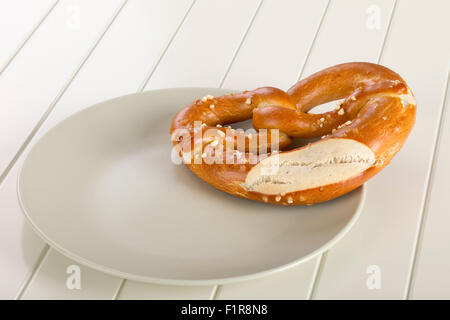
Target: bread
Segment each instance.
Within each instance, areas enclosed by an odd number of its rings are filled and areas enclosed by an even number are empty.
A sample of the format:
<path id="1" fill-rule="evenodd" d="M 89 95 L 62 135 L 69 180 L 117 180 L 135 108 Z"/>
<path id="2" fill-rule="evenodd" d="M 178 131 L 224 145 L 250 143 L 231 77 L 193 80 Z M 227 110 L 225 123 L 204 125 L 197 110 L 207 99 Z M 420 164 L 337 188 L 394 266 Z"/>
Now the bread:
<path id="1" fill-rule="evenodd" d="M 206 96 L 185 107 L 175 115 L 170 131 L 174 145 L 189 169 L 209 184 L 225 192 L 244 198 L 280 205 L 315 204 L 338 197 L 360 186 L 386 166 L 403 145 L 415 122 L 416 102 L 411 90 L 400 76 L 388 68 L 376 64 L 357 62 L 337 65 L 318 72 L 297 83 L 286 92 L 276 88 L 269 87 L 218 97 Z M 226 124 L 251 119 L 258 133 L 250 134 L 222 127 Z M 320 114 L 307 113 L 315 106 L 339 99 L 346 99 L 334 110 Z M 292 138 L 321 138 L 303 147 L 287 151 L 280 151 L 288 148 Z"/>

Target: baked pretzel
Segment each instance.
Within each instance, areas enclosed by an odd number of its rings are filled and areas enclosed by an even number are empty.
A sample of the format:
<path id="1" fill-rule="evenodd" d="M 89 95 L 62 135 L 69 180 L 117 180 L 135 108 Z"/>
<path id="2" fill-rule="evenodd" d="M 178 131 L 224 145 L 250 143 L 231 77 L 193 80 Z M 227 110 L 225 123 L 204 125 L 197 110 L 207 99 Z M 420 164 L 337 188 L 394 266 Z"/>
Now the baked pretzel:
<path id="1" fill-rule="evenodd" d="M 185 107 L 174 117 L 171 128 L 172 139 L 177 151 L 183 158 L 189 169 L 212 186 L 230 194 L 249 199 L 281 205 L 312 204 L 336 198 L 358 187 L 385 167 L 402 146 L 410 132 L 415 121 L 416 101 L 409 87 L 399 75 L 388 68 L 375 64 L 358 62 L 338 65 L 322 70 L 297 83 L 286 92 L 276 88 L 268 87 L 218 97 L 206 96 Z M 237 132 L 233 129 L 225 129 L 223 125 L 243 121 L 251 118 L 258 132 L 252 133 Z M 307 113 L 315 106 L 338 99 L 346 99 L 334 110 L 320 114 Z M 322 138 L 303 147 L 277 153 L 277 148 L 285 150 L 293 138 Z M 202 161 L 213 156 L 214 161 Z M 201 125 L 195 126 L 197 120 Z"/>

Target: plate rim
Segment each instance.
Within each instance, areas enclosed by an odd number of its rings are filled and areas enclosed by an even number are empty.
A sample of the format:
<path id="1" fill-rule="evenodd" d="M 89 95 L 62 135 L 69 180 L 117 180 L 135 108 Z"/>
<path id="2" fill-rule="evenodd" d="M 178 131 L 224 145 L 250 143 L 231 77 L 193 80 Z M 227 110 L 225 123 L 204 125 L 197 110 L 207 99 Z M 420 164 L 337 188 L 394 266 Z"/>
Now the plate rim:
<path id="1" fill-rule="evenodd" d="M 102 265 L 82 257 L 74 253 L 60 245 L 55 241 L 51 239 L 34 223 L 25 206 L 22 200 L 20 188 L 24 165 L 26 164 L 29 155 L 39 143 L 44 138 L 62 124 L 76 115 L 102 104 L 118 99 L 130 96 L 141 95 L 153 92 L 169 91 L 175 89 L 187 90 L 192 89 L 220 90 L 226 92 L 230 92 L 237 91 L 222 88 L 202 87 L 172 87 L 145 91 L 123 95 L 99 102 L 89 106 L 71 114 L 57 123 L 41 136 L 35 144 L 28 151 L 20 165 L 16 183 L 16 193 L 20 208 L 27 221 L 39 237 L 49 246 L 65 256 L 85 266 L 104 273 L 120 278 L 134 281 L 164 285 L 193 286 L 219 285 L 246 281 L 264 277 L 289 269 L 308 261 L 331 248 L 343 238 L 352 228 L 362 213 L 366 198 L 367 188 L 365 183 L 351 192 L 361 189 L 361 196 L 357 207 L 354 213 L 346 225 L 327 242 L 310 253 L 292 261 L 276 267 L 253 273 L 229 277 L 213 279 L 196 279 L 192 280 L 182 279 L 171 279 L 138 275 L 122 271 Z"/>

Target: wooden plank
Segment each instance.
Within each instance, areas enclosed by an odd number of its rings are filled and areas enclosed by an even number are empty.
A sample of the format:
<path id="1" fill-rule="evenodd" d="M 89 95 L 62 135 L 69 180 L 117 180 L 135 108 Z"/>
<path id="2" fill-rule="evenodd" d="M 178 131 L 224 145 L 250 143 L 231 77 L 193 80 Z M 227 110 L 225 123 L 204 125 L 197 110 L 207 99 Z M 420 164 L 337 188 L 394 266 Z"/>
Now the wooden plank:
<path id="1" fill-rule="evenodd" d="M 0 273 L 0 299 L 13 299 L 16 295 L 27 276 L 32 272 L 36 262 L 39 258 L 44 247 L 44 243 L 34 232 L 29 224 L 25 222 L 17 200 L 16 183 L 17 177 L 16 173 L 11 179 L 7 179 L 0 187 Z"/>
<path id="2" fill-rule="evenodd" d="M 23 48 L 4 72 L 0 78 L 0 117 L 1 121 L 0 130 L 0 173 L 5 170 L 32 129 L 73 74 L 90 48 L 104 31 L 104 27 L 110 19 L 122 0 L 102 0 L 90 2 L 66 0 L 59 3 L 28 42 L 27 46 Z"/>
<path id="3" fill-rule="evenodd" d="M 318 286 L 316 298 L 398 299 L 405 297 L 411 260 L 431 162 L 433 145 L 436 138 L 436 129 L 439 121 L 443 93 L 448 71 L 448 41 L 444 44 L 449 28 L 449 23 L 446 16 L 448 1 L 434 1 L 431 7 L 429 2 L 415 1 L 398 1 L 382 57 L 381 63 L 400 73 L 411 87 L 418 101 L 417 117 L 415 127 L 406 144 L 389 166 L 368 183 L 368 191 L 364 211 L 356 225 L 344 239 L 329 251 Z M 366 285 L 379 274 L 381 287 Z"/>
<path id="4" fill-rule="evenodd" d="M 74 113 L 99 102 L 119 96 L 136 92 L 155 66 L 172 36 L 184 17 L 193 0 L 153 0 L 149 1 L 131 0 L 126 5 L 103 39 L 66 92 L 36 135 L 36 139 L 60 121 Z"/>
<path id="5" fill-rule="evenodd" d="M 120 300 L 142 300 L 146 299 L 151 300 L 162 300 L 166 299 L 175 300 L 195 300 L 199 299 L 206 300 L 210 298 L 212 290 L 212 286 L 171 286 L 150 284 L 131 281 L 126 281 L 117 298 Z"/>
<path id="6" fill-rule="evenodd" d="M 0 77 L 0 110 L 0 168 L 3 170 L 32 128 L 57 94 L 61 86 L 71 75 L 94 42 L 104 31 L 109 21 L 117 11 L 122 2 L 104 0 L 92 2 L 64 1 L 58 4 L 22 50 Z M 18 205 L 16 193 L 17 165 L 0 187 L 0 253 L 3 257 L 0 261 L 0 298 L 13 298 L 21 288 L 22 283 L 33 270 L 44 246 L 43 242 L 39 240 L 25 223 Z M 83 21 L 78 30 L 66 25 L 68 6 L 78 6 Z"/>
<path id="7" fill-rule="evenodd" d="M 412 280 L 410 298 L 417 299 L 450 299 L 450 280 L 448 274 L 448 270 L 450 270 L 450 236 L 448 230 L 450 219 L 449 217 L 450 207 L 448 199 L 448 192 L 450 189 L 450 151 L 448 147 L 450 144 L 450 95 L 449 84 L 447 81 L 447 93 L 439 143 L 429 191 L 429 196 L 425 210 L 424 224 L 421 236 L 422 241 L 419 245 L 415 271 Z M 450 56 L 450 52 L 449 43 L 444 41 L 442 44 L 442 50 L 447 52 L 447 56 Z M 449 25 L 446 29 L 450 29 Z"/>
<path id="8" fill-rule="evenodd" d="M 255 12 L 259 4 L 259 0 L 242 1 L 236 0 L 223 1 L 219 0 L 199 0 L 195 4 L 181 29 L 176 36 L 146 87 L 146 89 L 152 89 L 170 87 L 195 86 L 218 87 L 226 71 Z"/>
<path id="9" fill-rule="evenodd" d="M 24 0 L 20 1 L 14 0 L 2 0 L 0 4 L 0 75 L 6 67 L 31 36 L 52 9 L 57 0 Z"/>
<path id="10" fill-rule="evenodd" d="M 308 298 L 309 291 L 312 277 L 318 259 L 314 258 L 305 262 L 300 265 L 278 273 L 259 279 L 233 284 L 228 284 L 220 287 L 216 295 L 217 299 L 227 299 L 231 300 L 236 299 L 257 299 L 267 299 L 271 300 L 276 299 L 304 299 Z"/>
<path id="11" fill-rule="evenodd" d="M 389 21 L 393 6 L 394 0 L 381 0 L 375 1 L 365 0 L 356 2 L 352 0 L 343 0 L 341 1 L 331 1 L 326 15 L 318 34 L 314 45 L 311 50 L 309 58 L 302 73 L 301 78 L 304 78 L 315 72 L 319 71 L 327 67 L 342 63 L 356 61 L 362 61 L 377 62 L 386 31 L 388 27 Z M 368 23 L 373 15 L 372 12 L 379 12 L 379 20 L 374 20 L 378 23 L 372 24 Z"/>
<path id="12" fill-rule="evenodd" d="M 140 1 L 131 1 L 125 6 L 86 63 L 31 142 L 28 149 L 46 132 L 65 117 L 95 103 L 116 96 L 136 92 L 158 59 L 192 3 L 192 0 L 153 0 L 144 2 Z M 101 275 L 96 271 L 86 267 L 82 267 L 82 279 L 89 279 L 89 285 L 83 286 L 82 290 L 68 290 L 63 280 L 69 275 L 64 274 L 68 264 L 79 265 L 50 248 L 49 256 L 44 260 L 24 292 L 23 297 L 48 299 L 61 297 L 67 299 L 89 299 L 97 297 L 112 298 L 122 279 Z M 23 160 L 23 155 L 10 173 L 4 184 L 4 190 L 0 191 L 0 206 L 8 205 L 8 216 L 20 218 L 18 225 L 23 225 L 22 216 L 15 196 L 10 196 L 15 191 L 18 168 Z M 20 244 L 20 240 L 10 239 L 7 241 Z M 50 276 L 55 272 L 55 277 Z M 96 281 L 98 275 L 100 280 Z"/>
<path id="13" fill-rule="evenodd" d="M 272 86 L 287 90 L 291 86 L 297 81 L 299 72 L 302 68 L 328 2 L 324 0 L 311 2 L 307 0 L 298 1 L 294 0 L 266 0 L 262 5 L 248 34 L 238 53 L 229 73 L 224 82 L 223 87 L 238 90 L 250 90 L 254 88 L 265 86 Z"/>
<path id="14" fill-rule="evenodd" d="M 121 279 L 93 270 L 75 262 L 53 250 L 50 250 L 37 270 L 36 275 L 32 280 L 32 285 L 28 286 L 24 292 L 22 299 L 26 300 L 35 299 L 68 299 L 72 300 L 77 299 L 113 299 L 116 291 L 120 284 Z"/>

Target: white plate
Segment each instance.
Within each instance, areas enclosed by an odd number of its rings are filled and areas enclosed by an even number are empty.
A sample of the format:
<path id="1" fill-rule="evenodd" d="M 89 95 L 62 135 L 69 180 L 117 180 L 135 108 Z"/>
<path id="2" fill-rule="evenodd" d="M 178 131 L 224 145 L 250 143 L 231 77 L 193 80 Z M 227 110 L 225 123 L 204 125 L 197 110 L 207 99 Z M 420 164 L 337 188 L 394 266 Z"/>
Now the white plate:
<path id="1" fill-rule="evenodd" d="M 194 100 L 207 94 L 220 95 L 228 91 L 220 89 L 196 88 L 177 88 L 152 91 L 120 97 L 88 108 L 59 123 L 38 141 L 28 155 L 19 174 L 18 193 L 23 212 L 38 234 L 55 249 L 75 260 L 90 267 L 118 276 L 139 281 L 184 285 L 214 284 L 245 280 L 270 274 L 296 265 L 327 249 L 341 238 L 355 222 L 361 210 L 364 198 L 364 187 L 338 199 L 314 206 L 279 207 L 238 198 L 214 189 L 191 173 L 185 166 L 172 164 L 169 129 L 172 118 L 179 109 Z"/>

